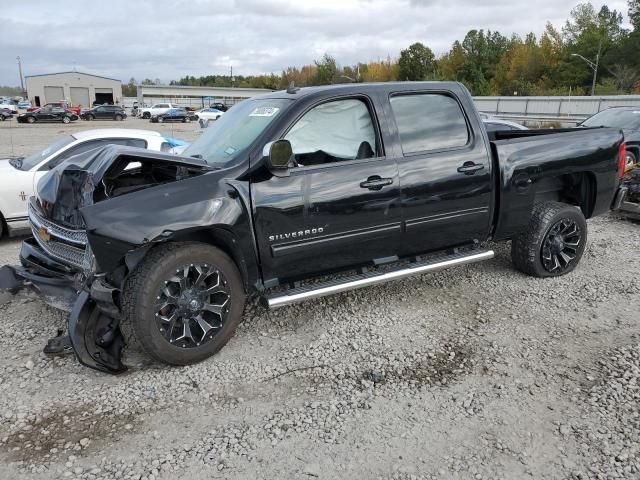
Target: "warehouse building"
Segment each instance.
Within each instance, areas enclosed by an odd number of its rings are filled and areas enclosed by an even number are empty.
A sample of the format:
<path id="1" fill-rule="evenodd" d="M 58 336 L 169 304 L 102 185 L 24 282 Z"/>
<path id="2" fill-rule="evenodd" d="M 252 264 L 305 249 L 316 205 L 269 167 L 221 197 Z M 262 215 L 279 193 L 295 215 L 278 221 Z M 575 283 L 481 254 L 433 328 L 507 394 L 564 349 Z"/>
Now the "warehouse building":
<path id="1" fill-rule="evenodd" d="M 95 103 L 111 103 L 115 104 L 119 103 L 122 97 L 122 85 L 120 80 L 79 72 L 61 72 L 49 74 L 25 76 L 26 86 L 29 99 L 34 106 L 41 106 L 47 103 L 62 101 L 70 101 L 73 106 L 91 107 Z"/>
<path id="2" fill-rule="evenodd" d="M 225 87 L 191 86 L 163 85 L 137 85 L 137 92 L 138 96 L 137 101 L 144 106 L 150 106 L 156 103 L 170 103 L 184 107 L 202 108 L 214 103 L 222 103 L 226 105 L 231 106 L 243 100 L 274 91 L 268 89 L 239 87 L 235 88 Z"/>

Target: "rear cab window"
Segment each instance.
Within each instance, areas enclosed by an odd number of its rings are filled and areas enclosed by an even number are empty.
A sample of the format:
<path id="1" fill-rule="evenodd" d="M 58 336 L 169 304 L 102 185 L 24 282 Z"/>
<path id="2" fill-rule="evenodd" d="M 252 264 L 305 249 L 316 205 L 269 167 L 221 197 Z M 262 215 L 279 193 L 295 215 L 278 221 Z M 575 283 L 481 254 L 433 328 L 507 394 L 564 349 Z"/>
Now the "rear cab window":
<path id="1" fill-rule="evenodd" d="M 402 151 L 405 156 L 409 155 L 460 148 L 467 146 L 470 141 L 470 132 L 466 118 L 460 105 L 454 97 L 444 93 L 398 93 L 391 96 L 390 103 L 398 130 Z"/>

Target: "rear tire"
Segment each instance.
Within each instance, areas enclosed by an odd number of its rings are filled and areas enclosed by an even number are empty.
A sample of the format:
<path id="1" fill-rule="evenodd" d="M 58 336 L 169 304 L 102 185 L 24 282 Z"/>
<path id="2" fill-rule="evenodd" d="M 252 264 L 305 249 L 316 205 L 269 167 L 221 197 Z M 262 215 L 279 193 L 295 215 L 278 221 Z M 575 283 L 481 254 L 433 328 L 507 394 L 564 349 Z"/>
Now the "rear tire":
<path id="1" fill-rule="evenodd" d="M 242 318 L 245 301 L 245 294 L 241 276 L 234 262 L 222 251 L 209 245 L 198 243 L 172 243 L 153 249 L 127 280 L 122 295 L 122 318 L 120 326 L 128 348 L 139 347 L 152 358 L 161 362 L 174 365 L 186 365 L 202 361 L 219 351 L 233 335 Z M 205 327 L 215 325 L 208 335 L 195 315 L 206 321 Z M 221 307 L 221 313 L 214 314 L 202 305 Z M 214 289 L 218 285 L 221 289 L 207 298 L 205 289 Z M 199 283 L 203 271 L 209 275 Z M 166 318 L 178 315 L 172 323 Z M 200 306 L 193 307 L 194 300 Z M 190 337 L 184 335 L 188 330 Z"/>
<path id="2" fill-rule="evenodd" d="M 66 124 L 70 123 L 70 121 L 69 117 L 65 116 L 62 119 L 62 123 Z"/>
<path id="3" fill-rule="evenodd" d="M 564 275 L 574 270 L 583 255 L 587 240 L 587 226 L 585 218 L 580 209 L 570 205 L 558 202 L 545 202 L 534 205 L 528 228 L 526 231 L 512 239 L 512 247 L 511 254 L 513 263 L 516 268 L 526 274 L 537 277 L 554 277 Z"/>

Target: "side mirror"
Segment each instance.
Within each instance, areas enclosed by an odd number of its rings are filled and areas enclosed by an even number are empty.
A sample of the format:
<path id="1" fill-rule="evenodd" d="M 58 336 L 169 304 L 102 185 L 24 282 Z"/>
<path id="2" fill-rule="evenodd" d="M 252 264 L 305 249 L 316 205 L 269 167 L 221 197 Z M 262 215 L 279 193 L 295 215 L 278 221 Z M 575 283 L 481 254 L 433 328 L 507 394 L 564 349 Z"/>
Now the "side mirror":
<path id="1" fill-rule="evenodd" d="M 292 147 L 290 141 L 283 139 L 281 139 L 265 145 L 265 152 L 268 159 L 268 165 L 271 169 L 280 170 L 289 168 L 293 155 Z"/>

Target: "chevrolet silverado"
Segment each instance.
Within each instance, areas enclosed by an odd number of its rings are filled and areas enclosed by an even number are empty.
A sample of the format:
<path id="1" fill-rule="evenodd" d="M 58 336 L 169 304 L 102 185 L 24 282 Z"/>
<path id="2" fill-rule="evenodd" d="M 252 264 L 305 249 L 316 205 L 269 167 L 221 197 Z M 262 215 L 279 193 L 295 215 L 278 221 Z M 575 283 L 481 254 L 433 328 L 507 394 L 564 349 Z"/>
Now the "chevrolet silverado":
<path id="1" fill-rule="evenodd" d="M 626 192 L 620 181 L 626 156 L 623 135 L 618 129 L 594 128 L 487 132 L 467 90 L 461 84 L 444 82 L 410 82 L 294 88 L 243 101 L 230 110 L 179 156 L 117 146 L 92 151 L 56 166 L 39 181 L 37 193 L 29 202 L 29 217 L 33 236 L 23 242 L 20 266 L 10 268 L 15 283 L 31 284 L 46 297 L 65 297 L 71 309 L 68 326 L 72 346 L 82 364 L 107 372 L 124 371 L 121 354 L 125 345 L 141 347 L 152 359 L 176 365 L 192 364 L 213 355 L 227 343 L 241 320 L 247 295 L 259 295 L 267 307 L 274 308 L 334 293 L 493 258 L 486 241 L 511 241 L 513 266 L 528 275 L 550 277 L 567 274 L 577 267 L 587 243 L 587 218 L 618 208 Z M 5 285 L 10 273 L 4 268 Z"/>

